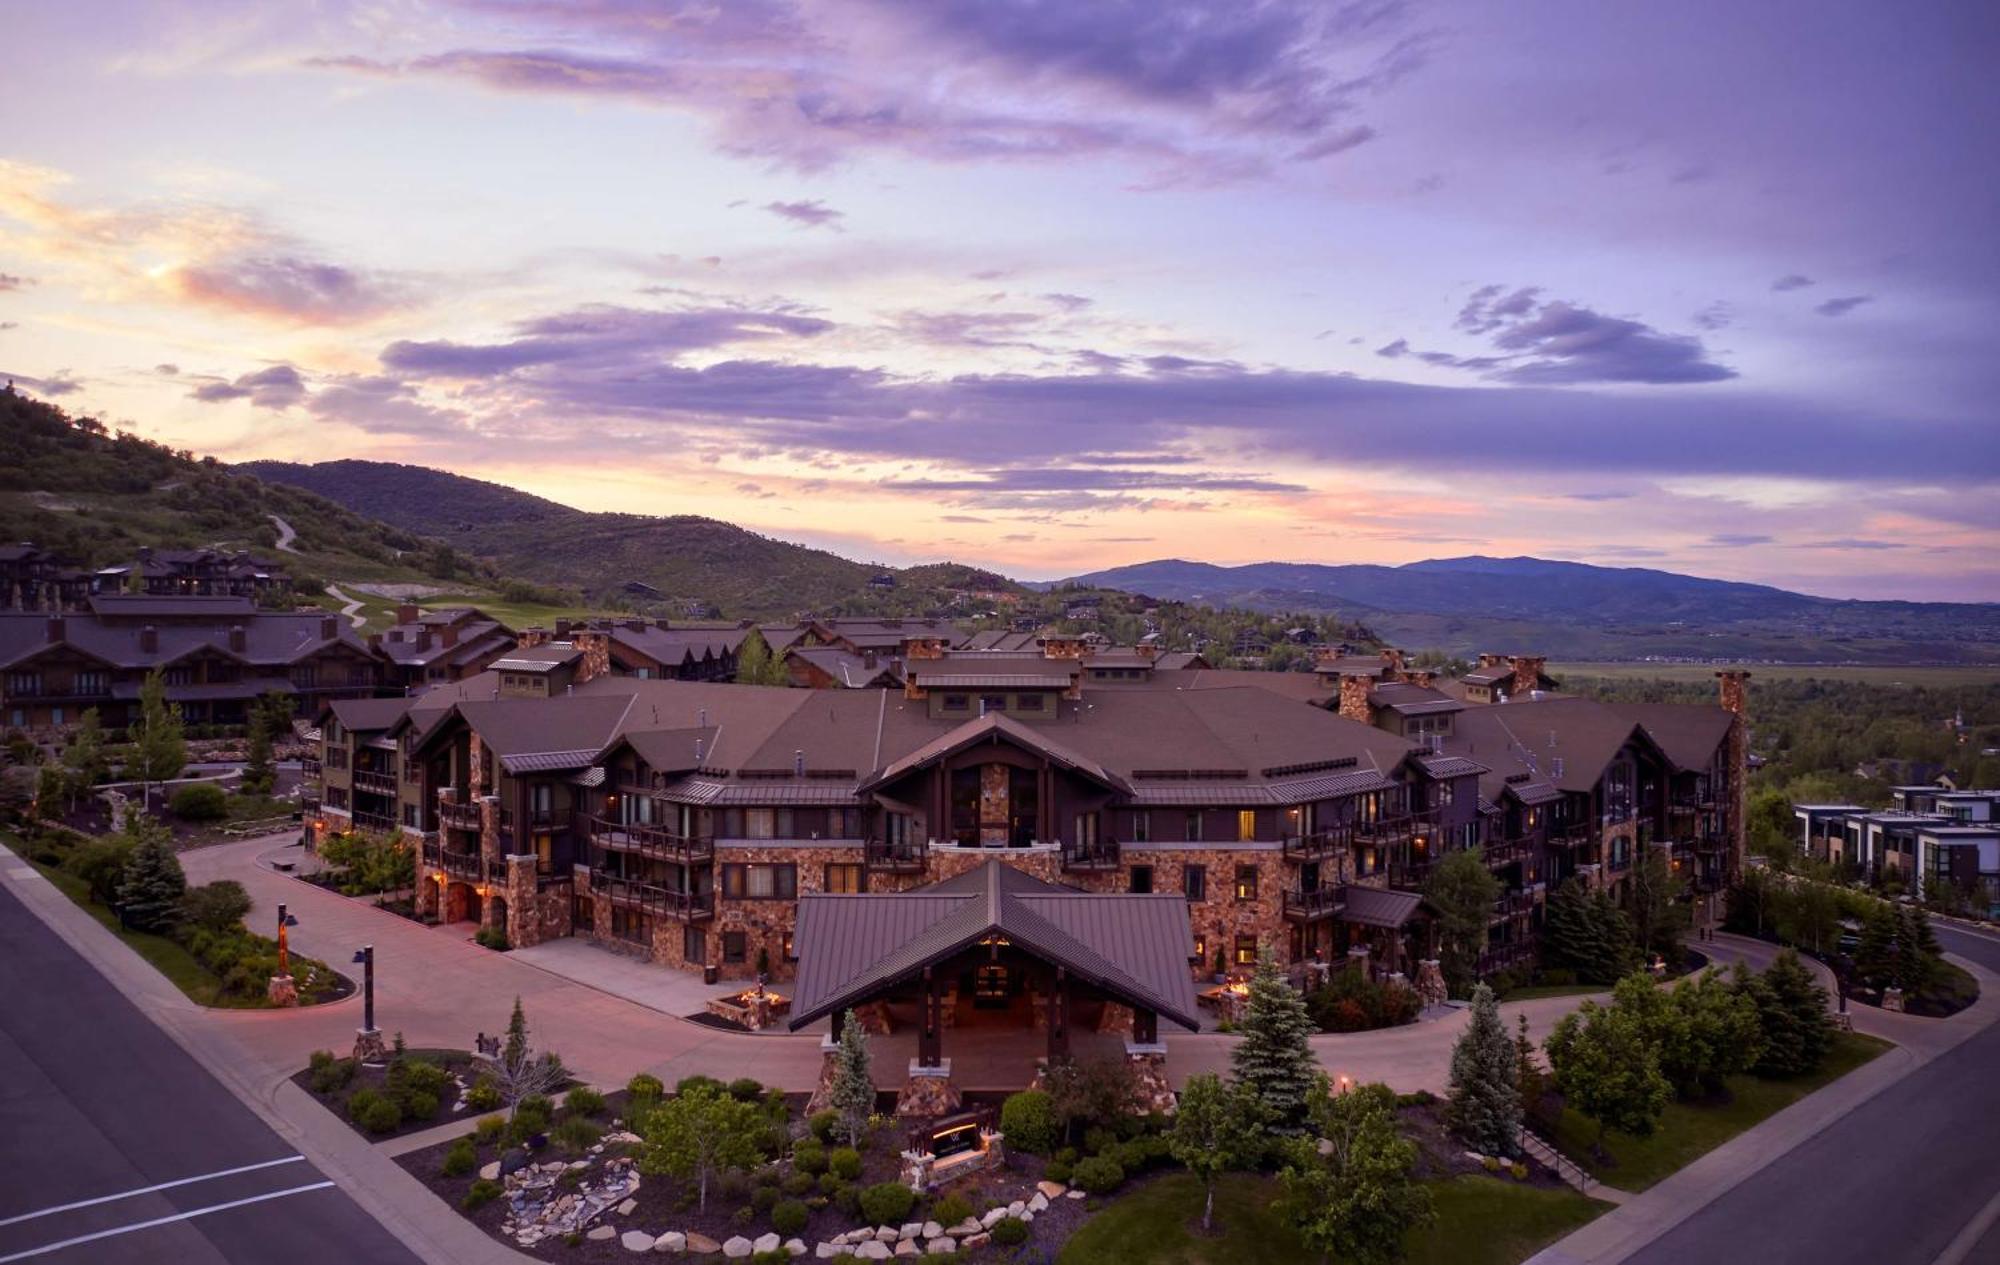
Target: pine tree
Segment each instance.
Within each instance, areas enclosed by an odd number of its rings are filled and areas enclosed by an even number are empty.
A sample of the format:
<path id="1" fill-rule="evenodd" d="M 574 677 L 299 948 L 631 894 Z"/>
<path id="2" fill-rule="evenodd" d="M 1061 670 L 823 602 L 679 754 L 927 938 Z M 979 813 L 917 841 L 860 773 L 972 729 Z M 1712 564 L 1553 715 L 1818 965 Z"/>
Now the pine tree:
<path id="1" fill-rule="evenodd" d="M 829 1087 L 829 1104 L 839 1117 L 838 1128 L 850 1144 L 859 1148 L 876 1103 L 876 1090 L 872 1078 L 866 1036 L 854 1012 L 850 1010 L 845 1016 L 836 1055 L 834 1077 Z"/>
<path id="2" fill-rule="evenodd" d="M 104 737 L 98 710 L 92 708 L 85 711 L 63 754 L 62 760 L 67 773 L 66 797 L 72 809 L 78 799 L 91 794 L 106 772 L 108 764 L 104 751 Z"/>
<path id="3" fill-rule="evenodd" d="M 140 931 L 164 933 L 178 920 L 187 887 L 185 875 L 172 846 L 171 832 L 148 817 L 135 817 L 128 833 L 133 837 L 135 845 L 118 884 L 119 913 L 126 924 Z"/>
<path id="4" fill-rule="evenodd" d="M 1233 1080 L 1258 1100 L 1273 1132 L 1295 1134 L 1304 1129 L 1319 1067 L 1308 1042 L 1315 1029 L 1302 995 L 1284 979 L 1268 947 L 1260 952 L 1257 968 L 1251 980 L 1241 1029 L 1242 1037 L 1231 1053 Z"/>
<path id="5" fill-rule="evenodd" d="M 1738 970 L 1736 985 L 1747 991 L 1757 1007 L 1764 1046 L 1754 1070 L 1763 1075 L 1783 1078 L 1809 1074 L 1819 1068 L 1831 1047 L 1834 1032 L 1827 1011 L 1827 996 L 1791 949 L 1780 952 L 1770 967 L 1759 976 Z"/>
<path id="6" fill-rule="evenodd" d="M 241 778 L 241 787 L 244 793 L 251 795 L 268 795 L 275 784 L 275 771 L 273 763 L 273 745 L 271 733 L 271 718 L 262 706 L 254 706 L 250 709 L 245 763 Z"/>
<path id="7" fill-rule="evenodd" d="M 1492 989 L 1482 982 L 1474 988 L 1471 1001 L 1471 1021 L 1454 1046 L 1450 1072 L 1450 1116 L 1454 1129 L 1475 1149 L 1484 1154 L 1511 1158 L 1518 1154 L 1522 1114 L 1519 1080 L 1519 1055 L 1500 1021 L 1497 1002 Z"/>
<path id="8" fill-rule="evenodd" d="M 1492 911 L 1504 888 L 1476 850 L 1462 849 L 1447 854 L 1434 868 L 1425 886 L 1425 900 L 1436 911 L 1441 941 L 1441 967 L 1451 996 L 1466 996 L 1475 980 L 1477 959 L 1486 942 Z"/>
<path id="9" fill-rule="evenodd" d="M 163 674 L 157 669 L 145 678 L 141 693 L 141 713 L 139 722 L 132 730 L 134 750 L 132 764 L 146 790 L 150 792 L 151 784 L 171 780 L 180 774 L 186 763 L 186 745 L 180 709 L 166 700 Z"/>
<path id="10" fill-rule="evenodd" d="M 1894 958 L 1897 935 L 1896 922 L 1890 905 L 1878 903 L 1866 917 L 1855 955 L 1855 969 L 1858 976 L 1870 986 L 1880 987 L 1890 981 L 1896 966 Z"/>
<path id="11" fill-rule="evenodd" d="M 1926 991 L 1936 979 L 1941 952 L 1926 911 L 1919 905 L 1900 907 L 1895 916 L 1895 935 L 1894 960 L 1897 985 L 1914 996 Z"/>

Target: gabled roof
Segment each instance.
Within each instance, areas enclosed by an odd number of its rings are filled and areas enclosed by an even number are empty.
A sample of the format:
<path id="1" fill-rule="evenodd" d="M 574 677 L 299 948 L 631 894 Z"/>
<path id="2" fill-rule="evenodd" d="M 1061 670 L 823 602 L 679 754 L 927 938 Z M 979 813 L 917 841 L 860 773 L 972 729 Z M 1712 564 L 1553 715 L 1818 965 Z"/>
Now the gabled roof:
<path id="1" fill-rule="evenodd" d="M 799 963 L 790 1028 L 795 1030 L 820 1017 L 859 1004 L 918 976 L 925 967 L 947 959 L 994 935 L 1004 936 L 1013 947 L 1056 965 L 1123 1002 L 1152 1011 L 1193 1031 L 1200 1029 L 1187 957 L 1192 941 L 1185 899 L 1173 894 L 1091 894 L 1046 883 L 996 860 L 952 879 L 906 892 L 856 895 L 807 894 L 800 899 L 794 941 Z"/>
<path id="2" fill-rule="evenodd" d="M 1415 914 L 1422 901 L 1420 893 L 1348 885 L 1341 888 L 1342 911 L 1339 916 L 1341 920 L 1355 924 L 1392 929 L 1401 927 Z"/>
<path id="3" fill-rule="evenodd" d="M 999 713 L 989 713 L 945 733 L 890 764 L 874 777 L 865 780 L 858 790 L 865 792 L 982 741 L 1005 739 L 1083 774 L 1111 788 L 1125 791 L 1126 784 L 1095 761 L 1076 753 L 1033 728 Z"/>
<path id="4" fill-rule="evenodd" d="M 406 697 L 394 698 L 340 699 L 328 703 L 325 710 L 331 712 L 343 727 L 351 732 L 377 732 L 389 729 L 409 712 L 413 700 Z"/>

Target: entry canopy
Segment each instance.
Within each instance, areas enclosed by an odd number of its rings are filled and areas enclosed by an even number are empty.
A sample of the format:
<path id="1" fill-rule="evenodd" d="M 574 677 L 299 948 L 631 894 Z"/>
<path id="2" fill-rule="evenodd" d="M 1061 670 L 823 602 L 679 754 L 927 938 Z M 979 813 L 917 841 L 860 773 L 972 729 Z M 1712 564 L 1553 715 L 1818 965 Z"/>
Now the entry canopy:
<path id="1" fill-rule="evenodd" d="M 870 1001 L 920 976 L 924 970 L 997 935 L 1016 949 L 1063 969 L 1118 1001 L 1166 1017 L 1192 1031 L 1200 1029 L 1188 957 L 1192 940 L 1185 899 L 1177 894 L 1090 893 L 1045 882 L 995 859 L 962 875 L 906 892 L 863 894 L 810 894 L 800 897 L 793 947 L 799 963 L 790 1027 L 795 1030 L 816 1019 Z"/>

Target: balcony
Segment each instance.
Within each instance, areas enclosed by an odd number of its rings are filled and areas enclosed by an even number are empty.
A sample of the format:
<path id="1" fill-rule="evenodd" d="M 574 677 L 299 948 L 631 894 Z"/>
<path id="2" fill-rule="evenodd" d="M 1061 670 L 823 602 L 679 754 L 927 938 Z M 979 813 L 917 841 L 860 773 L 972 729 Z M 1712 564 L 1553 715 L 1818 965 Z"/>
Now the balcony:
<path id="1" fill-rule="evenodd" d="M 604 892 L 613 905 L 637 911 L 653 917 L 695 921 L 711 919 L 714 915 L 713 894 L 708 892 L 685 892 L 653 884 L 606 876 L 596 876 L 593 889 Z"/>
<path id="2" fill-rule="evenodd" d="M 443 828 L 479 833 L 482 828 L 480 804 L 440 803 L 437 810 L 439 822 Z"/>
<path id="3" fill-rule="evenodd" d="M 352 774 L 352 785 L 355 790 L 392 798 L 398 793 L 397 781 L 393 773 L 387 773 L 375 770 L 357 770 Z"/>
<path id="4" fill-rule="evenodd" d="M 321 760 L 314 757 L 301 757 L 300 762 L 302 778 L 306 780 L 318 780 L 323 776 Z"/>
<path id="5" fill-rule="evenodd" d="M 1595 843 L 1598 838 L 1597 831 L 1587 824 L 1576 824 L 1566 823 L 1550 827 L 1547 837 L 1547 842 L 1551 847 L 1566 848 L 1575 848 Z"/>
<path id="6" fill-rule="evenodd" d="M 1482 851 L 1486 865 L 1491 869 L 1499 869 L 1528 859 L 1534 854 L 1532 840 L 1521 838 L 1486 843 Z"/>
<path id="7" fill-rule="evenodd" d="M 1301 835 L 1288 836 L 1282 841 L 1283 854 L 1286 860 L 1306 863 L 1326 861 L 1342 854 L 1351 846 L 1354 837 L 1352 831 L 1344 826 Z"/>
<path id="8" fill-rule="evenodd" d="M 376 832 L 394 832 L 397 827 L 394 818 L 388 815 L 358 810 L 353 810 L 352 821 L 355 829 Z"/>
<path id="9" fill-rule="evenodd" d="M 1063 870 L 1083 872 L 1106 872 L 1118 869 L 1121 864 L 1121 851 L 1119 843 L 1114 840 L 1099 840 L 1087 843 L 1061 843 L 1060 862 Z"/>
<path id="10" fill-rule="evenodd" d="M 1528 891 L 1505 894 L 1496 901 L 1489 916 L 1488 923 L 1492 925 L 1513 919 L 1531 915 L 1537 904 L 1536 893 Z"/>
<path id="11" fill-rule="evenodd" d="M 1533 962 L 1535 955 L 1535 944 L 1531 941 L 1491 946 L 1476 959 L 1475 972 L 1482 977 Z"/>
<path id="12" fill-rule="evenodd" d="M 674 863 L 685 864 L 713 860 L 714 841 L 710 836 L 685 835 L 654 825 L 618 823 L 601 817 L 592 816 L 584 818 L 589 836 L 594 845 L 607 849 Z"/>
<path id="13" fill-rule="evenodd" d="M 1387 814 L 1372 821 L 1357 822 L 1353 827 L 1355 837 L 1359 842 L 1386 845 L 1407 842 L 1422 830 L 1435 824 L 1435 810 L 1425 809 L 1411 812 Z"/>
<path id="14" fill-rule="evenodd" d="M 1338 887 L 1324 886 L 1310 889 L 1286 889 L 1282 895 L 1282 913 L 1287 920 L 1297 922 L 1314 922 L 1333 917 L 1343 909 Z"/>
<path id="15" fill-rule="evenodd" d="M 864 862 L 869 871 L 897 874 L 920 874 L 926 872 L 928 861 L 928 847 L 922 842 L 893 843 L 871 838 L 864 844 Z"/>
<path id="16" fill-rule="evenodd" d="M 425 837 L 423 852 L 425 864 L 451 877 L 472 883 L 504 881 L 504 867 L 497 865 L 488 866 L 479 852 L 445 848 L 434 835 Z"/>

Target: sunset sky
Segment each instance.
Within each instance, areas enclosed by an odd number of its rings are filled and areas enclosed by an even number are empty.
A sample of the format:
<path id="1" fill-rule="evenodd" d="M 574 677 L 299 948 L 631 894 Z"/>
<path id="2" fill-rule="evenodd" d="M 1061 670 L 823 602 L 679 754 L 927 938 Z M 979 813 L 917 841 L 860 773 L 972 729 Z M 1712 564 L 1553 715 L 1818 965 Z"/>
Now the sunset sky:
<path id="1" fill-rule="evenodd" d="M 1184 3 L 1179 0 L 510 0 L 156 4 L 6 3 L 7 85 L 0 93 L 0 372 L 66 408 L 227 460 L 362 457 L 436 465 L 593 509 L 705 514 L 870 560 L 967 560 L 1035 579 L 1158 557 L 1390 563 L 1469 553 L 1529 554 L 1761 581 L 1839 597 L 2000 598 L 2000 7 L 1990 3 Z"/>

